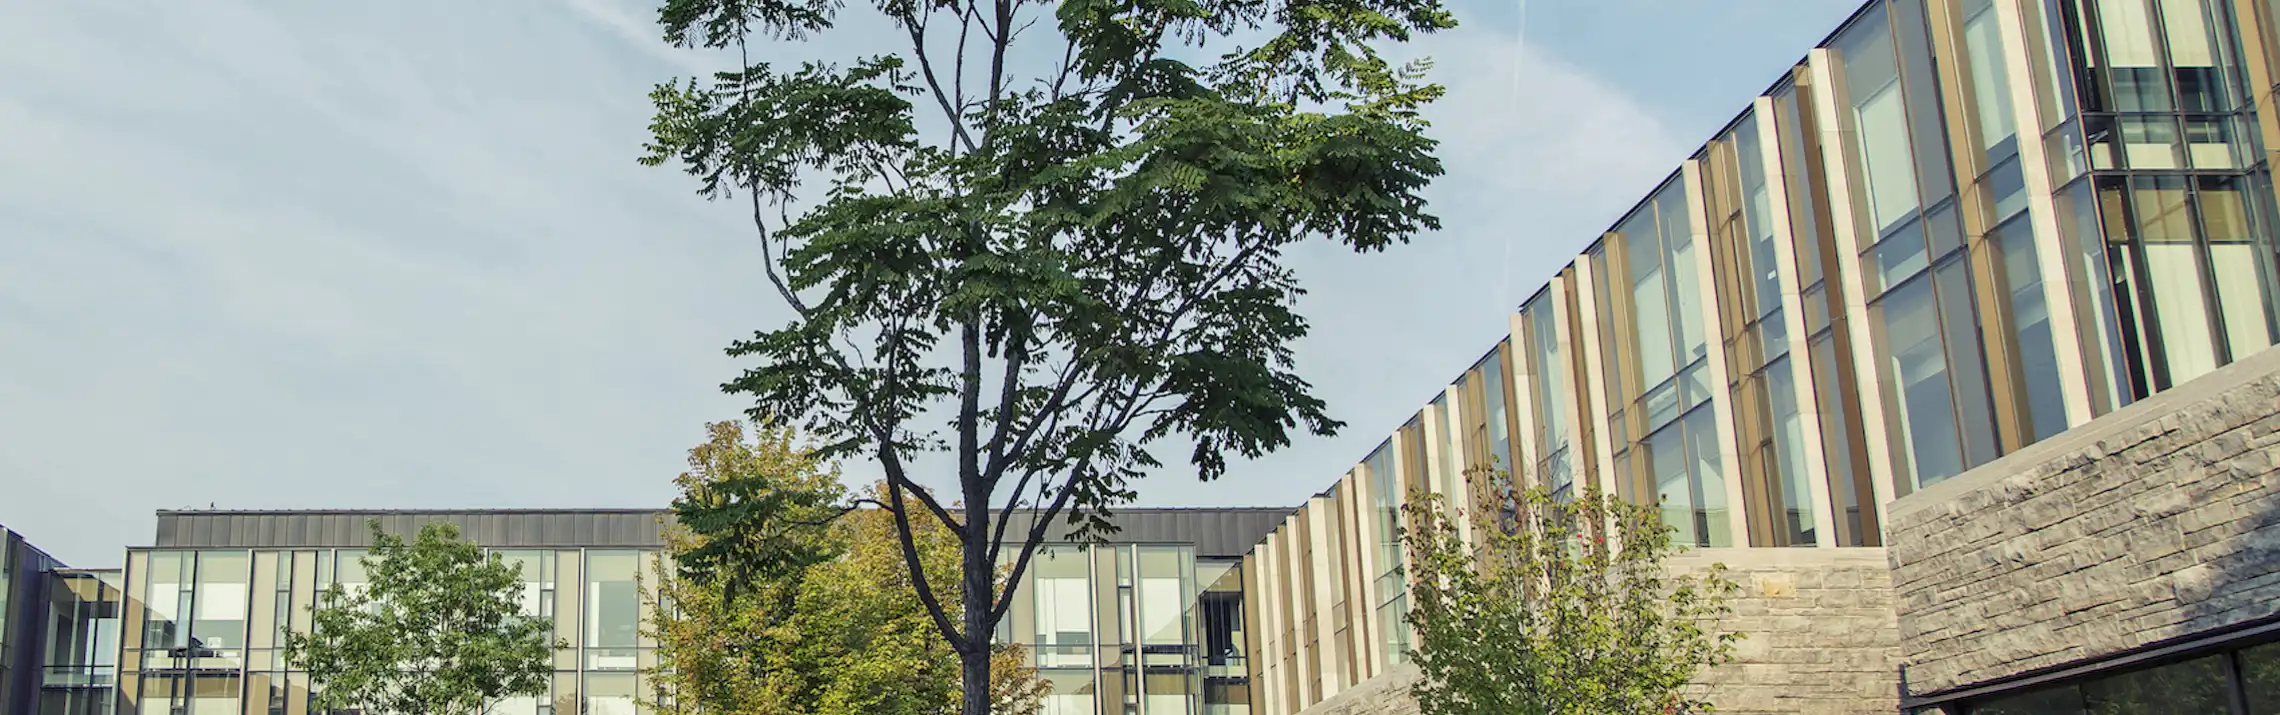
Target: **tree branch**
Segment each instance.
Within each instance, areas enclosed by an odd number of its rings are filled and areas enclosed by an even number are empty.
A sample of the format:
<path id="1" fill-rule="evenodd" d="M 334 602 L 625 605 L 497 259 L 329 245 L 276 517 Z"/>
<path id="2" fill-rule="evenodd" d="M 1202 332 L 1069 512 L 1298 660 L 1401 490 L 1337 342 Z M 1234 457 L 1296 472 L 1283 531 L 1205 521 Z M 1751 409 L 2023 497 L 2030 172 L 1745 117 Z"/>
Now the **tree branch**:
<path id="1" fill-rule="evenodd" d="M 895 505 L 890 509 L 896 520 L 898 540 L 906 566 L 910 572 L 915 591 L 938 629 L 957 649 L 963 651 L 968 637 L 959 632 L 948 617 L 945 608 L 931 586 L 919 556 L 913 535 L 913 530 L 907 511 L 903 506 L 901 481 L 889 478 L 890 501 Z M 883 459 L 893 459 L 892 450 L 882 450 Z"/>
<path id="2" fill-rule="evenodd" d="M 914 52 L 919 62 L 922 75 L 950 125 L 954 145 L 962 144 L 968 153 L 975 151 L 975 144 L 968 134 L 959 110 L 954 107 L 951 96 L 943 88 L 938 79 L 925 45 L 925 29 L 916 19 L 905 21 L 907 34 L 912 42 Z"/>
<path id="3" fill-rule="evenodd" d="M 1009 344 L 1004 348 L 1005 364 L 1001 378 L 1001 392 L 991 437 L 986 450 L 987 461 L 982 477 L 987 490 L 993 492 L 999 472 L 998 467 L 1003 461 L 1008 438 L 1014 418 L 1015 403 L 1022 384 L 1021 375 L 1028 358 L 1028 339 L 1025 330 L 1008 329 L 1006 339 Z"/>

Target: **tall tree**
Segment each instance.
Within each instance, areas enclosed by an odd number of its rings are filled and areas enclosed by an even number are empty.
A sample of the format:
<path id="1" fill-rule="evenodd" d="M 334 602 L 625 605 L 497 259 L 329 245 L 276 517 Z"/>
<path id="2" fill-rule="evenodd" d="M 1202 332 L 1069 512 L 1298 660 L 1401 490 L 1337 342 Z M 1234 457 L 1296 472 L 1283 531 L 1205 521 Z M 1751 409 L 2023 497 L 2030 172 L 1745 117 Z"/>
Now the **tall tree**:
<path id="1" fill-rule="evenodd" d="M 1606 713 L 1702 713 L 1709 709 L 1685 690 L 1701 669 L 1726 662 L 1741 634 L 1718 630 L 1738 586 L 1726 578 L 1721 564 L 1696 572 L 1675 572 L 1666 559 L 1675 552 L 1672 532 L 1654 511 L 1586 490 L 1570 502 L 1539 488 L 1521 492 L 1497 514 L 1455 515 L 1435 499 L 1418 496 L 1406 507 L 1413 599 L 1409 620 L 1419 634 L 1413 656 L 1424 675 L 1412 690 L 1423 715 L 1600 715 Z M 1475 518 L 1472 542 L 1458 536 L 1455 519 Z"/>
<path id="2" fill-rule="evenodd" d="M 285 660 L 294 668 L 310 672 L 313 709 L 350 709 L 375 715 L 476 715 L 502 697 L 542 695 L 548 687 L 553 650 L 563 645 L 551 639 L 553 622 L 523 613 L 520 570 L 461 537 L 455 525 L 431 522 L 410 542 L 370 522 L 372 549 L 361 560 L 370 582 L 356 591 L 332 584 L 312 612 L 310 632 L 286 635 Z"/>
<path id="3" fill-rule="evenodd" d="M 944 525 L 960 548 L 955 588 L 921 577 L 912 585 L 941 634 L 962 657 L 969 715 L 985 714 L 991 632 L 1010 606 L 1010 592 L 990 587 L 1002 558 L 1017 581 L 1056 523 L 1098 533 L 1110 509 L 1133 498 L 1130 480 L 1160 466 L 1159 439 L 1188 443 L 1188 460 L 1204 481 L 1224 475 L 1229 453 L 1249 458 L 1288 445 L 1293 429 L 1328 435 L 1340 427 L 1293 369 L 1290 345 L 1308 331 L 1293 304 L 1302 291 L 1283 254 L 1315 238 L 1368 253 L 1437 227 L 1420 193 L 1442 171 L 1418 111 L 1442 92 L 1423 80 L 1424 63 L 1391 64 L 1377 48 L 1455 25 L 1437 0 L 878 0 L 860 9 L 889 25 L 908 51 L 781 68 L 749 61 L 748 45 L 821 38 L 848 8 L 832 0 L 666 0 L 659 15 L 665 41 L 678 46 L 730 49 L 744 63 L 707 79 L 659 85 L 645 164 L 679 163 L 714 200 L 742 193 L 763 248 L 765 276 L 794 317 L 729 348 L 758 364 L 725 387 L 755 398 L 754 416 L 783 415 L 824 441 L 824 457 L 865 456 L 881 465 L 905 561 L 921 559 L 909 498 Z M 999 513 L 1034 509 L 1036 517 L 1011 534 Z"/>
<path id="4" fill-rule="evenodd" d="M 795 444 L 792 429 L 764 425 L 749 439 L 739 422 L 710 424 L 708 440 L 690 451 L 690 470 L 677 478 L 676 523 L 667 532 L 669 567 L 661 569 L 651 627 L 659 642 L 659 664 L 649 678 L 671 712 L 712 715 L 943 715 L 957 711 L 962 701 L 959 655 L 934 633 L 931 619 L 911 588 L 891 515 L 878 507 L 879 487 L 842 518 L 834 506 L 844 491 L 838 471 Z M 1042 686 L 1016 647 L 1000 646 L 990 693 L 1002 712 L 1034 715 L 1041 705 Z M 959 564 L 956 542 L 930 515 L 916 513 L 920 566 L 935 575 L 955 574 Z"/>

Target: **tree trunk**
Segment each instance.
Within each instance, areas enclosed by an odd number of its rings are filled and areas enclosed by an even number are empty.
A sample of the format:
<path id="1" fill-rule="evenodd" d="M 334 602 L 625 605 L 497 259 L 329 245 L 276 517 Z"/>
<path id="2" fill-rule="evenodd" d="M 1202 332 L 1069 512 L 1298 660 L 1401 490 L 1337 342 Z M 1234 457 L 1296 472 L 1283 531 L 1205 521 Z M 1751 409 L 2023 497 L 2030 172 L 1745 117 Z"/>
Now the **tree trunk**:
<path id="1" fill-rule="evenodd" d="M 964 504 L 967 533 L 962 545 L 963 568 L 961 597 L 963 609 L 964 648 L 960 649 L 963 692 L 962 715 L 990 715 L 992 708 L 990 682 L 995 625 L 990 617 L 996 595 L 996 569 L 990 558 L 992 514 L 989 509 L 989 494 L 978 487 L 979 478 L 977 473 L 966 485 Z"/>
<path id="2" fill-rule="evenodd" d="M 961 665 L 963 688 L 963 701 L 961 710 L 964 715 L 989 715 L 992 707 L 991 688 L 991 649 L 985 640 L 980 648 L 961 653 Z"/>

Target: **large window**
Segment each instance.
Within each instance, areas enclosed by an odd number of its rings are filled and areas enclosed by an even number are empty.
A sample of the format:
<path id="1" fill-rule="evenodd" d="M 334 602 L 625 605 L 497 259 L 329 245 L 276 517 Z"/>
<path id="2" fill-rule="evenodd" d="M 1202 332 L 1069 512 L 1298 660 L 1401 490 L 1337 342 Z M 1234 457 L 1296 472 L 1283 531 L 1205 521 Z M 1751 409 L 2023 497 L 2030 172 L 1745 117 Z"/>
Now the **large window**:
<path id="1" fill-rule="evenodd" d="M 2132 380 L 2139 396 L 2176 385 L 2271 345 L 2274 339 L 2270 252 L 2249 208 L 2262 200 L 2236 177 L 2140 176 L 2100 178 L 2098 190 L 2110 243 L 2108 258 Z"/>
<path id="2" fill-rule="evenodd" d="M 1817 477 L 1805 464 L 1804 428 L 1791 361 L 1787 315 L 1782 302 L 1782 276 L 1771 210 L 1764 146 L 1756 116 L 1744 116 L 1728 135 L 1713 143 L 1706 152 L 1705 190 L 1711 211 L 1712 238 L 1722 283 L 1716 293 L 1729 331 L 1724 340 L 1743 460 L 1738 466 L 1745 484 L 1752 544 L 1768 546 L 1814 546 L 1816 527 L 1808 480 Z"/>
<path id="3" fill-rule="evenodd" d="M 587 552 L 585 568 L 586 584 L 585 651 L 587 668 L 595 670 L 628 670 L 636 667 L 641 625 L 640 581 L 641 557 L 638 551 L 595 551 Z"/>
<path id="4" fill-rule="evenodd" d="M 1403 663 L 1409 643 L 1408 627 L 1404 620 L 1407 605 L 1406 580 L 1402 566 L 1404 555 L 1400 538 L 1401 519 L 1400 510 L 1404 493 L 1400 478 L 1396 471 L 1393 445 L 1388 441 L 1377 448 L 1363 464 L 1374 487 L 1371 508 L 1376 523 L 1378 572 L 1374 579 L 1376 597 L 1375 616 L 1381 640 L 1381 654 L 1387 663 Z"/>
<path id="5" fill-rule="evenodd" d="M 1035 573 L 1033 591 L 1036 611 L 1037 657 L 1040 668 L 1090 667 L 1092 663 L 1094 617 L 1090 560 L 1084 551 L 1068 547 L 1040 547 L 1030 568 Z"/>
<path id="6" fill-rule="evenodd" d="M 1569 391 L 1565 358 L 1561 349 L 1553 299 L 1544 294 L 1540 294 L 1522 309 L 1525 333 L 1524 342 L 1531 348 L 1530 365 L 1535 369 L 1531 383 L 1537 438 L 1542 450 L 1535 466 L 1537 482 L 1557 494 L 1567 494 L 1572 488 L 1575 478 L 1570 446 L 1567 395 Z"/>
<path id="7" fill-rule="evenodd" d="M 1708 408 L 1711 389 L 1697 259 L 1688 216 L 1686 181 L 1672 180 L 1619 224 L 1609 239 L 1621 258 L 1596 251 L 1591 256 L 1595 270 L 1619 270 L 1619 286 L 1599 306 L 1601 324 L 1615 329 L 1601 343 L 1608 347 L 1604 379 L 1611 394 L 1635 395 L 1627 404 L 1612 400 L 1607 426 L 1615 452 L 1619 496 L 1632 502 L 1661 508 L 1667 524 L 1678 530 L 1680 543 L 1703 546 L 1732 545 L 1727 495 L 1719 469 L 1717 439 Z"/>

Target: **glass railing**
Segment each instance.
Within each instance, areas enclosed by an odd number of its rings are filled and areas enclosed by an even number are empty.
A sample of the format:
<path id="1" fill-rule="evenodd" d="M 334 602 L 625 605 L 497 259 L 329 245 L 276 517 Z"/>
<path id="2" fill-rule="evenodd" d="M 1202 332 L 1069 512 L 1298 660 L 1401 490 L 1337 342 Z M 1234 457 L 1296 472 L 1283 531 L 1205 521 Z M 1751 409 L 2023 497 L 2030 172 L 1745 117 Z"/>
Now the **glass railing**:
<path id="1" fill-rule="evenodd" d="M 44 687 L 74 688 L 85 687 L 109 687 L 115 685 L 117 678 L 117 668 L 113 666 L 45 666 L 43 670 L 43 678 L 42 683 Z"/>

